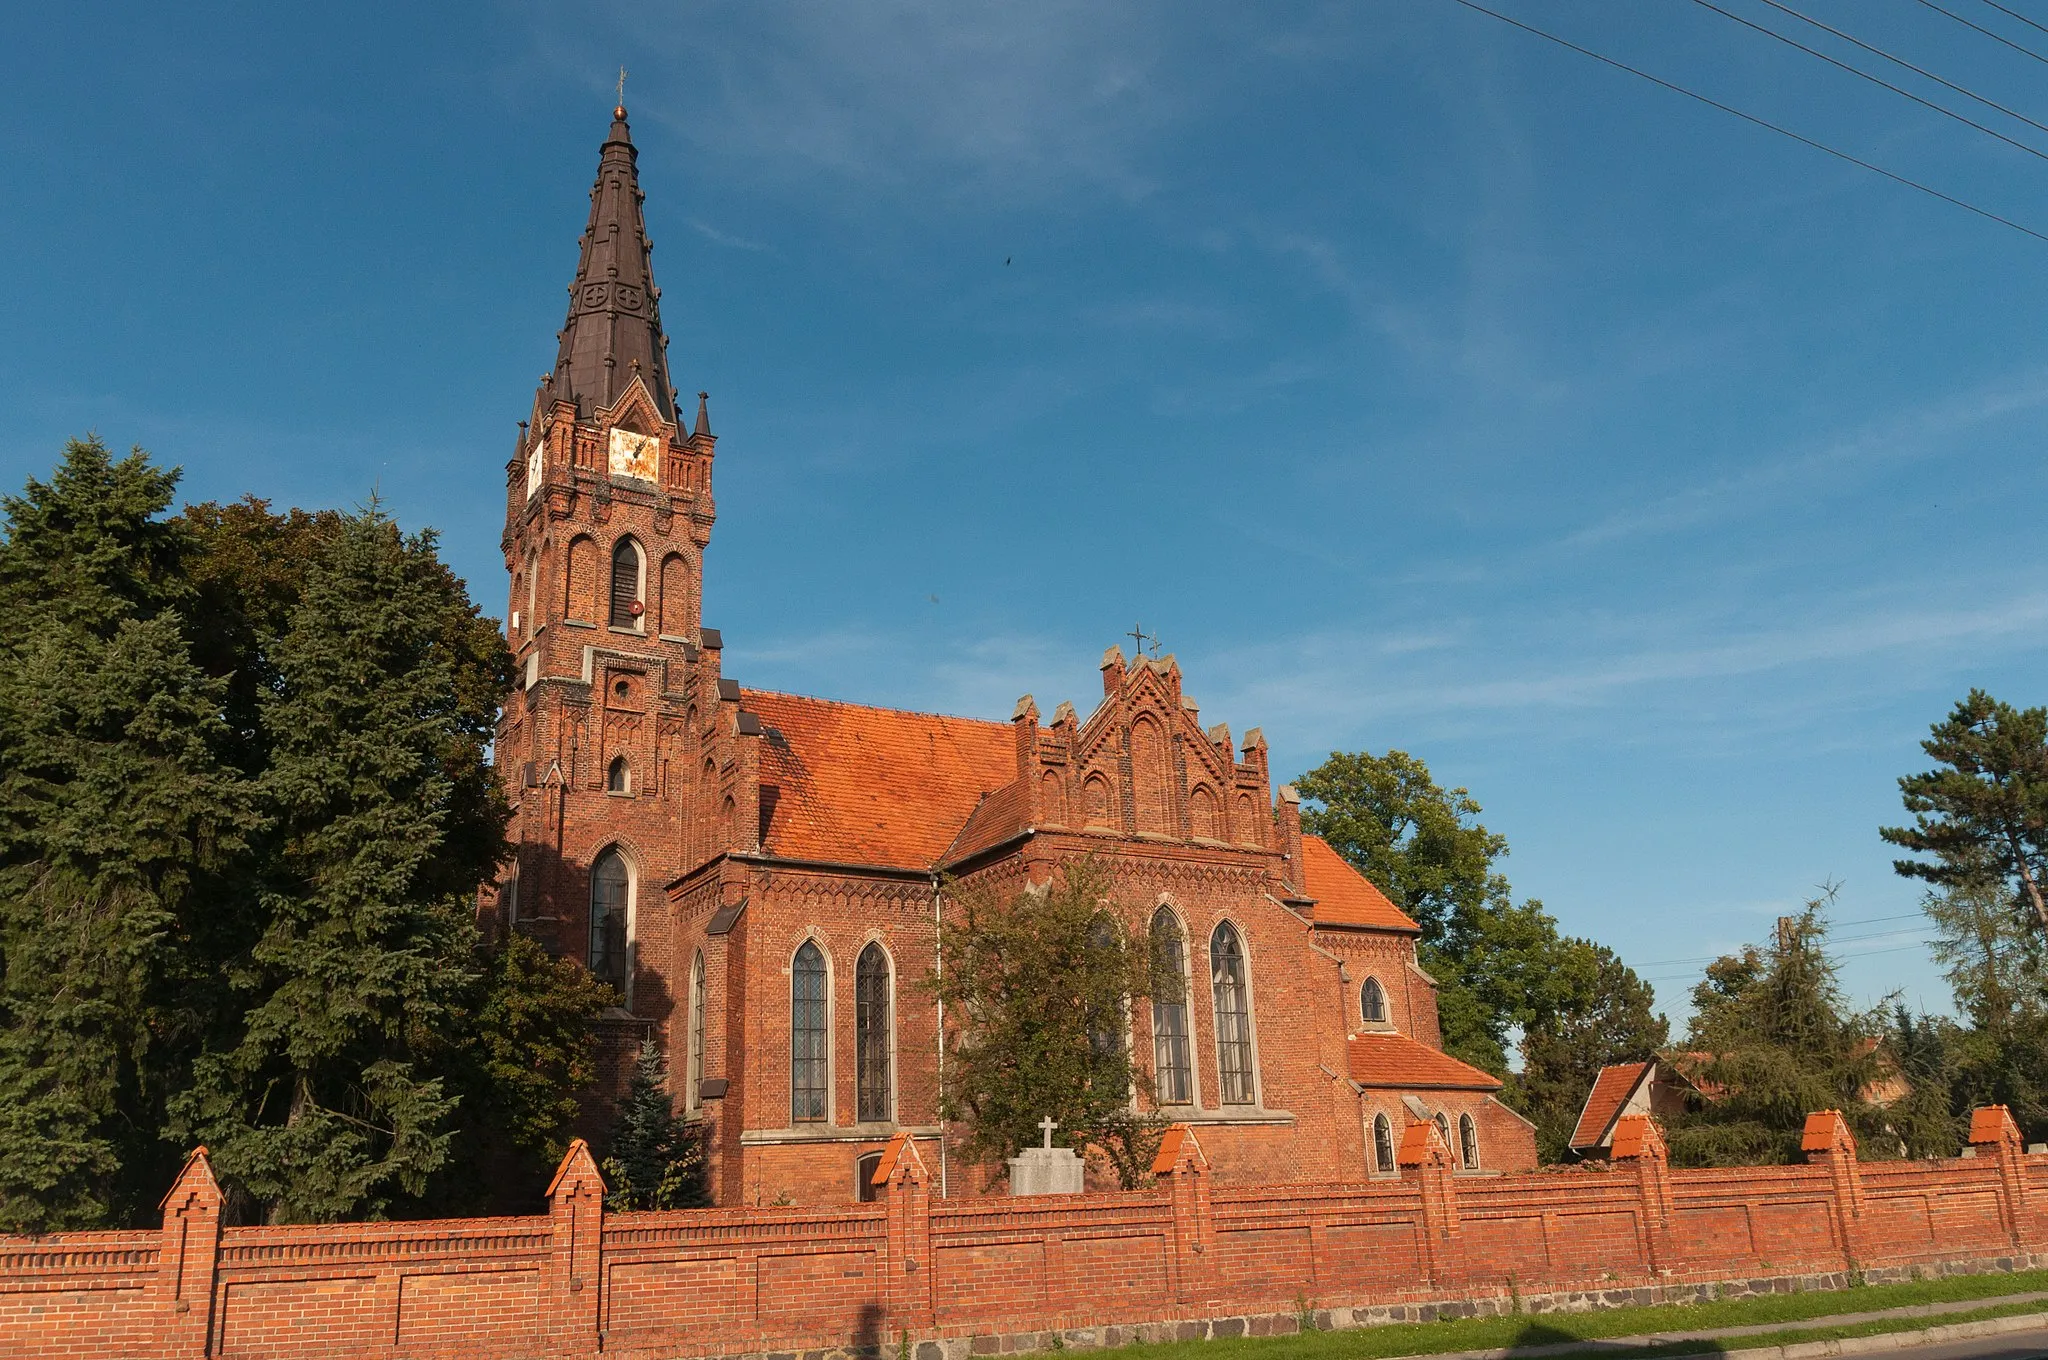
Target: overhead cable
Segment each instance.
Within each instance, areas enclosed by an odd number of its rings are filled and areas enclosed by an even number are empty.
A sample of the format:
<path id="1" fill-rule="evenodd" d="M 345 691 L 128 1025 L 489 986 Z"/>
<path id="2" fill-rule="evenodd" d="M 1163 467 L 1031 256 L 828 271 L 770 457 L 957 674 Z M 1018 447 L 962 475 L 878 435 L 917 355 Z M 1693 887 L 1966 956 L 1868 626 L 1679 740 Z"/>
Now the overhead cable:
<path id="1" fill-rule="evenodd" d="M 1456 4 L 1668 90 L 1684 96 L 1799 143 L 2047 244 L 2048 234 L 1944 192 L 1695 91 L 1579 45 L 1561 37 L 1470 0 L 1452 0 Z"/>
<path id="2" fill-rule="evenodd" d="M 1775 0 L 1758 0 L 1763 4 L 1819 29 L 1987 107 L 2047 133 L 2048 126 L 1940 76 L 1915 64 L 1820 21 Z"/>
<path id="3" fill-rule="evenodd" d="M 1931 0 L 1917 0 L 1921 5 L 1942 14 L 1958 23 L 2037 61 L 2048 64 L 2047 57 L 1992 30 L 1984 27 L 1953 11 Z"/>
<path id="4" fill-rule="evenodd" d="M 1708 0 L 1692 0 L 1699 6 L 1901 96 L 1930 110 L 1952 119 L 2040 159 L 2048 160 L 2048 152 L 2016 139 L 1839 59 L 1761 24 L 1722 8 Z"/>
<path id="5" fill-rule="evenodd" d="M 1983 0 L 1989 6 L 2027 25 L 2048 34 L 2048 27 L 2015 10 L 2011 9 L 1995 0 Z"/>

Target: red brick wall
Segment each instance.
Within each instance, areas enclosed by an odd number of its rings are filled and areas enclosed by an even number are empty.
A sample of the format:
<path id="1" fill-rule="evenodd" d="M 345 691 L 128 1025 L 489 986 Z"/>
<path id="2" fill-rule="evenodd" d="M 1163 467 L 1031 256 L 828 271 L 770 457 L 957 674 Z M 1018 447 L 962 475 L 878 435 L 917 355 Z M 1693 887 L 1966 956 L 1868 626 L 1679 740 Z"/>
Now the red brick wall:
<path id="1" fill-rule="evenodd" d="M 884 1202 L 826 1208 L 772 1207 L 603 1216 L 595 1171 L 579 1143 L 556 1178 L 546 1216 L 275 1228 L 219 1228 L 219 1195 L 202 1155 L 193 1158 L 169 1199 L 163 1233 L 82 1233 L 0 1240 L 0 1357 L 140 1356 L 359 1357 L 681 1356 L 1116 1326 L 1365 1306 L 1373 1309 L 1556 1292 L 1973 1262 L 2009 1265 L 2034 1260 L 2048 1242 L 2048 1156 L 2022 1157 L 2015 1136 L 1980 1145 L 1973 1159 L 1858 1165 L 1852 1151 L 1815 1151 L 1812 1165 L 1673 1172 L 1653 1135 L 1642 1156 L 1611 1169 L 1493 1177 L 1449 1175 L 1439 1146 L 1398 1178 L 1338 1184 L 1212 1185 L 1202 1150 L 1191 1143 L 1151 1191 L 1027 1199 L 934 1200 L 931 1169 L 914 1148 L 900 1155 Z"/>

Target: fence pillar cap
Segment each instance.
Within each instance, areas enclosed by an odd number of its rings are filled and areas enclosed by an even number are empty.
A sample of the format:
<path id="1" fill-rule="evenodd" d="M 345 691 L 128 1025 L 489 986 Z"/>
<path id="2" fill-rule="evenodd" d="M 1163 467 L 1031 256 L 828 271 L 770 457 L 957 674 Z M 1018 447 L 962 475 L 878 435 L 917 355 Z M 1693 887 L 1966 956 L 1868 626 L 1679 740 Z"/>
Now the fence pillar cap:
<path id="1" fill-rule="evenodd" d="M 217 1181 L 211 1169 L 208 1149 L 202 1145 L 194 1149 L 188 1156 L 172 1186 L 160 1203 L 160 1210 L 170 1212 L 193 1202 L 218 1206 L 223 1198 Z"/>
<path id="2" fill-rule="evenodd" d="M 2020 1134 L 2007 1106 L 2001 1105 L 1981 1106 L 1972 1112 L 1968 1141 L 1973 1146 L 1997 1145 L 2002 1143 L 2021 1144 Z"/>
<path id="3" fill-rule="evenodd" d="M 1855 1140 L 1843 1114 L 1839 1110 L 1829 1109 L 1808 1114 L 1803 1128 L 1801 1150 L 1810 1154 L 1817 1153 L 1845 1152 L 1852 1155 L 1856 1152 Z"/>
<path id="4" fill-rule="evenodd" d="M 1454 1170 L 1456 1164 L 1449 1147 L 1433 1119 L 1409 1122 L 1405 1130 L 1397 1159 L 1400 1166 L 1420 1166 L 1431 1165 Z"/>
<path id="5" fill-rule="evenodd" d="M 870 1182 L 874 1186 L 891 1186 L 897 1184 L 928 1184 L 929 1171 L 915 1145 L 915 1139 L 907 1132 L 898 1132 L 887 1144 Z"/>
<path id="6" fill-rule="evenodd" d="M 1667 1148 L 1656 1120 L 1652 1116 L 1641 1114 L 1624 1115 L 1617 1121 L 1610 1145 L 1611 1160 L 1663 1159 L 1668 1156 Z"/>
<path id="7" fill-rule="evenodd" d="M 608 1189 L 584 1139 L 578 1138 L 571 1142 L 546 1192 L 546 1197 L 551 1201 L 573 1197 L 579 1193 L 592 1194 L 601 1199 Z"/>
<path id="8" fill-rule="evenodd" d="M 1164 1134 L 1152 1167 L 1155 1176 L 1185 1172 L 1199 1174 L 1208 1172 L 1210 1166 L 1190 1126 L 1178 1123 L 1169 1127 Z"/>

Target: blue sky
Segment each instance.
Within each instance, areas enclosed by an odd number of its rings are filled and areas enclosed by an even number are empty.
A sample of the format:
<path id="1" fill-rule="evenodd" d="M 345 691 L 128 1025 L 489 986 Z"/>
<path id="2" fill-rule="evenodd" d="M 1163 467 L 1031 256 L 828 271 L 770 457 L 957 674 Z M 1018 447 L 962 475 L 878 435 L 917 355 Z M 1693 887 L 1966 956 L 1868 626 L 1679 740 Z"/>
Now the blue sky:
<path id="1" fill-rule="evenodd" d="M 1753 938 L 1825 880 L 1838 881 L 1851 993 L 1947 1004 L 1875 827 L 1899 816 L 1895 778 L 1924 764 L 1916 741 L 1969 685 L 2041 703 L 2048 583 L 2038 525 L 2048 404 L 2048 247 L 1438 0 L 1260 6 L 1035 2 L 1028 5 L 41 6 L 15 14 L 0 107 L 1 486 L 47 471 L 66 437 L 89 429 L 185 468 L 188 495 L 344 506 L 377 492 L 408 525 L 433 525 L 488 610 L 502 610 L 503 463 L 553 345 L 618 65 L 624 64 L 678 387 L 710 390 L 721 443 L 706 612 L 745 683 L 1002 718 L 1020 692 L 1090 706 L 1100 653 L 1141 619 L 1179 658 L 1204 721 L 1265 727 L 1282 774 L 1338 749 L 1408 749 L 1481 799 L 1516 888 L 1636 963 L 1675 1007 L 1699 959 Z M 1685 3 L 1499 3 L 1556 31 L 2048 231 L 2048 166 Z M 1810 11 L 2048 123 L 2048 68 L 1905 0 L 1811 0 Z M 1952 5 L 2047 54 L 2048 40 L 1973 0 Z"/>

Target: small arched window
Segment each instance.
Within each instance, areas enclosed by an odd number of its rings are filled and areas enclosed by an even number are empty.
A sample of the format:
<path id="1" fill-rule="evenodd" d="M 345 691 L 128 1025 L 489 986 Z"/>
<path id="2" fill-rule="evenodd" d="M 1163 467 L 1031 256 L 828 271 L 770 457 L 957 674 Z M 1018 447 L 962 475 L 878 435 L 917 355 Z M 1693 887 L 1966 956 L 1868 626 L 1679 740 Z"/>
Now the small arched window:
<path id="1" fill-rule="evenodd" d="M 862 951 L 856 963 L 856 1053 L 857 1119 L 862 1122 L 879 1122 L 891 1119 L 891 1019 L 890 968 L 888 958 L 880 942 L 870 942 Z"/>
<path id="2" fill-rule="evenodd" d="M 874 1177 L 880 1166 L 883 1153 L 878 1151 L 862 1154 L 856 1161 L 856 1198 L 858 1202 L 872 1202 L 877 1200 L 879 1188 L 874 1183 Z"/>
<path id="3" fill-rule="evenodd" d="M 1249 1105 L 1255 1102 L 1252 1041 L 1246 972 L 1241 942 L 1235 929 L 1227 920 L 1216 927 L 1211 940 L 1212 990 L 1218 1052 L 1220 1100 L 1225 1104 Z"/>
<path id="4" fill-rule="evenodd" d="M 1156 1099 L 1162 1105 L 1191 1103 L 1192 1089 L 1186 986 L 1185 943 L 1177 916 L 1164 906 L 1152 918 L 1153 986 L 1152 1020 L 1155 1049 Z"/>
<path id="5" fill-rule="evenodd" d="M 607 769 L 606 786 L 608 792 L 618 794 L 630 793 L 630 771 L 626 758 L 622 755 L 613 758 Z"/>
<path id="6" fill-rule="evenodd" d="M 1362 1020 L 1367 1024 L 1383 1024 L 1387 1022 L 1387 1010 L 1384 990 L 1376 978 L 1367 977 L 1360 988 L 1360 1008 Z"/>
<path id="7" fill-rule="evenodd" d="M 643 556 L 637 542 L 629 537 L 622 537 L 615 546 L 612 559 L 610 622 L 614 627 L 639 628 L 643 613 Z"/>
<path id="8" fill-rule="evenodd" d="M 1479 1166 L 1479 1155 L 1475 1121 L 1469 1113 L 1459 1116 L 1459 1136 L 1461 1160 L 1467 1170 L 1476 1170 Z"/>
<path id="9" fill-rule="evenodd" d="M 1396 1169 L 1396 1159 L 1391 1122 L 1385 1113 L 1375 1114 L 1372 1125 L 1375 1168 L 1379 1173 L 1393 1173 Z"/>
<path id="10" fill-rule="evenodd" d="M 807 940 L 797 951 L 792 962 L 791 1007 L 792 1063 L 792 1123 L 823 1122 L 827 1117 L 827 1090 L 828 1074 L 826 1004 L 826 968 L 822 952 L 814 942 Z"/>
<path id="11" fill-rule="evenodd" d="M 686 1069 L 687 1077 L 686 1107 L 694 1110 L 700 1106 L 701 1088 L 704 1078 L 706 1035 L 706 964 L 701 948 L 694 955 L 690 983 L 690 1012 Z"/>
<path id="12" fill-rule="evenodd" d="M 1455 1159 L 1456 1153 L 1456 1146 L 1452 1139 L 1452 1134 L 1450 1125 L 1447 1115 L 1440 1111 L 1432 1118 L 1438 1133 L 1447 1149 Z"/>
<path id="13" fill-rule="evenodd" d="M 615 847 L 606 849 L 593 864 L 591 882 L 589 965 L 591 972 L 625 994 L 629 971 L 630 927 L 632 884 L 630 869 L 623 854 Z"/>

